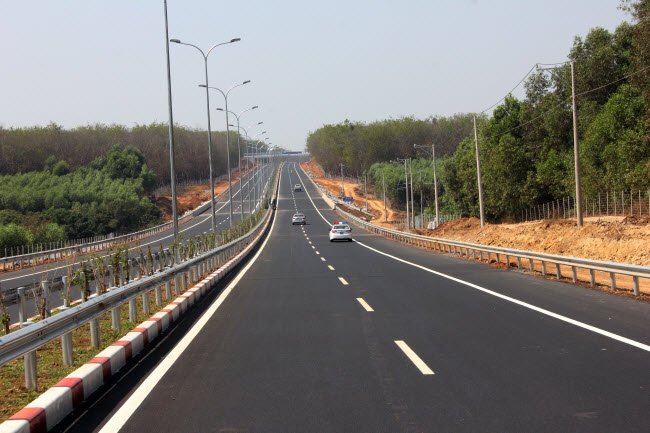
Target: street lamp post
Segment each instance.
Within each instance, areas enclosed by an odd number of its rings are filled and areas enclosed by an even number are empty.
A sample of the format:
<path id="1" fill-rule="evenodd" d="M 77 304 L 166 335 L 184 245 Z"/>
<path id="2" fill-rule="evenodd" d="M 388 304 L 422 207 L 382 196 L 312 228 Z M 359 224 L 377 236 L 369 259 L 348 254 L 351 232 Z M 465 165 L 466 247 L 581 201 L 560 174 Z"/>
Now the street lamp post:
<path id="1" fill-rule="evenodd" d="M 231 87 L 225 92 L 220 89 L 219 88 L 205 85 L 198 85 L 201 87 L 206 87 L 206 89 L 211 89 L 219 91 L 222 95 L 224 99 L 226 118 L 227 133 L 226 137 L 227 157 L 227 165 L 228 175 L 229 189 L 228 187 L 229 195 L 229 217 L 230 227 L 234 226 L 233 225 L 233 219 L 232 196 L 232 184 L 230 162 L 229 132 L 228 99 L 229 93 L 234 89 L 238 87 L 242 86 L 251 82 L 249 79 L 243 82 L 235 85 Z"/>
<path id="2" fill-rule="evenodd" d="M 201 86 L 206 88 L 206 103 L 208 134 L 208 151 L 209 173 L 210 180 L 209 181 L 210 186 L 211 214 L 212 214 L 211 223 L 213 233 L 216 233 L 216 216 L 215 205 L 214 182 L 212 158 L 211 118 L 210 115 L 209 89 L 208 70 L 208 57 L 216 47 L 240 41 L 240 38 L 234 38 L 229 41 L 220 43 L 214 45 L 206 52 L 194 44 L 182 42 L 178 39 L 171 39 L 170 42 L 171 42 L 192 47 L 198 50 L 201 54 L 204 60 L 205 80 L 205 86 Z"/>
<path id="3" fill-rule="evenodd" d="M 172 97 L 170 65 L 169 43 L 167 0 L 164 0 L 165 35 L 166 55 L 166 66 L 168 98 L 169 124 L 168 126 L 169 142 L 170 178 L 172 200 L 172 223 L 174 240 L 177 240 L 178 236 L 178 225 L 177 202 L 175 175 L 175 162 L 174 145 L 173 122 Z"/>
<path id="4" fill-rule="evenodd" d="M 244 217 L 244 208 L 242 190 L 242 185 L 243 179 L 241 171 L 241 154 L 240 139 L 241 135 L 240 118 L 243 113 L 259 108 L 257 105 L 242 111 L 238 115 L 230 110 L 230 114 L 232 114 L 236 117 L 237 121 L 237 125 L 238 137 L 237 141 L 238 151 L 238 169 L 240 177 L 239 182 L 240 208 L 240 212 L 242 221 Z M 218 111 L 225 111 L 221 108 L 217 108 Z M 228 126 L 233 126 L 232 124 Z"/>

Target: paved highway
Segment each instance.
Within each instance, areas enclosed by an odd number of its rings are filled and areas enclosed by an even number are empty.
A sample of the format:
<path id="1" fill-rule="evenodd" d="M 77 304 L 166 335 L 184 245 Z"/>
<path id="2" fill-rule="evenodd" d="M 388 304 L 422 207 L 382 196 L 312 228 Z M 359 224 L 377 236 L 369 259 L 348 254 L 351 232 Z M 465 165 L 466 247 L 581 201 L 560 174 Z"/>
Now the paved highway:
<path id="1" fill-rule="evenodd" d="M 2 289 L 6 290 L 12 288 L 30 285 L 45 279 L 50 279 L 58 276 L 65 275 L 68 264 L 63 261 L 55 263 L 3 273 L 0 282 Z M 211 228 L 211 210 L 209 206 L 204 212 L 179 225 L 179 232 L 185 239 L 198 235 L 209 232 Z M 153 250 L 157 251 L 161 243 L 165 248 L 173 242 L 173 235 L 171 229 L 132 243 L 132 249 L 137 250 L 151 245 Z M 229 201 L 228 194 L 223 194 L 221 199 L 215 202 L 217 230 L 220 231 L 229 227 Z M 241 218 L 239 195 L 239 182 L 233 182 L 233 221 L 237 223 Z M 252 189 L 248 190 L 249 182 L 253 185 L 251 177 L 245 175 L 242 190 L 244 197 L 244 207 L 245 215 L 248 211 L 248 196 L 253 193 Z M 263 186 L 271 172 L 271 164 L 263 166 L 255 182 L 256 186 Z M 53 292 L 50 305 L 54 307 L 62 304 L 61 293 Z M 9 313 L 12 318 L 12 322 L 18 322 L 18 305 L 9 305 Z M 31 316 L 37 312 L 33 302 L 27 302 L 28 309 L 27 317 Z M 78 298 L 79 293 L 73 293 L 74 300 Z"/>
<path id="2" fill-rule="evenodd" d="M 99 397 L 92 400 L 62 426 L 61 431 L 252 432 L 647 432 L 650 421 L 650 304 L 563 283 L 540 279 L 402 245 L 355 229 L 355 243 L 329 243 L 327 221 L 341 219 L 326 206 L 302 171 L 288 163 L 282 173 L 278 210 L 270 235 L 254 257 L 217 295 L 207 298 L 155 347 L 139 358 Z M 297 209 L 306 214 L 308 226 L 291 226 L 290 215 Z M 307 191 L 292 193 L 292 184 L 302 183 Z"/>

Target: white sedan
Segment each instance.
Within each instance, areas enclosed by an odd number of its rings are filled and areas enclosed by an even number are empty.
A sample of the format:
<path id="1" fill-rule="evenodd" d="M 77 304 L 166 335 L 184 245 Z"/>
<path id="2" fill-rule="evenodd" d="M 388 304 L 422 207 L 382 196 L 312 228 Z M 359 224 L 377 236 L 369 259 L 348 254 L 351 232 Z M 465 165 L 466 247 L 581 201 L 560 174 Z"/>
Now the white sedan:
<path id="1" fill-rule="evenodd" d="M 347 223 L 339 222 L 333 224 L 329 233 L 329 238 L 331 242 L 338 240 L 343 240 L 352 241 L 352 231 L 350 227 Z"/>

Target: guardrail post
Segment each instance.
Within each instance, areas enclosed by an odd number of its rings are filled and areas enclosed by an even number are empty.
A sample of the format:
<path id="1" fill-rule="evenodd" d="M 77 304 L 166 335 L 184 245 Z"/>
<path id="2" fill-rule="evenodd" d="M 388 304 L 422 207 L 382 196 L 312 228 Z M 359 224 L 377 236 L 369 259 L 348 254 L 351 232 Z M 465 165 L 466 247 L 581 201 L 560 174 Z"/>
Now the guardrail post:
<path id="1" fill-rule="evenodd" d="M 633 276 L 633 292 L 635 296 L 639 296 L 640 295 L 639 282 L 639 277 L 637 276 Z"/>
<path id="2" fill-rule="evenodd" d="M 591 288 L 594 288 L 595 286 L 595 272 L 593 269 L 589 269 L 590 277 L 590 284 Z"/>
<path id="3" fill-rule="evenodd" d="M 111 310 L 112 326 L 112 330 L 119 332 L 121 328 L 121 321 L 120 306 L 116 307 Z"/>
<path id="4" fill-rule="evenodd" d="M 556 277 L 559 281 L 562 278 L 560 264 L 558 263 L 555 264 L 556 268 Z"/>
<path id="5" fill-rule="evenodd" d="M 545 278 L 546 274 L 546 262 L 542 260 L 541 262 L 541 266 L 542 274 Z"/>
<path id="6" fill-rule="evenodd" d="M 178 295 L 182 293 L 182 274 L 176 274 L 175 277 L 175 284 L 174 282 L 175 287 L 175 291 L 176 295 Z"/>
<path id="7" fill-rule="evenodd" d="M 136 298 L 134 297 L 129 300 L 129 321 L 132 323 L 136 323 L 137 319 L 137 313 Z"/>
<path id="8" fill-rule="evenodd" d="M 534 272 L 534 268 L 533 259 L 529 258 L 529 268 L 530 272 Z"/>
<path id="9" fill-rule="evenodd" d="M 496 253 L 496 263 L 499 264 L 500 264 L 500 253 Z"/>
<path id="10" fill-rule="evenodd" d="M 572 279 L 573 283 L 576 283 L 577 281 L 577 274 L 576 267 L 574 266 L 571 267 L 572 275 Z"/>
<path id="11" fill-rule="evenodd" d="M 519 273 L 521 270 L 521 259 L 518 255 L 517 258 L 517 269 Z"/>
<path id="12" fill-rule="evenodd" d="M 610 282 L 611 288 L 612 290 L 616 290 L 616 279 L 615 274 L 614 272 L 610 272 Z"/>
<path id="13" fill-rule="evenodd" d="M 162 304 L 162 286 L 157 284 L 154 290 L 155 294 L 155 302 L 157 306 L 163 305 Z"/>
<path id="14" fill-rule="evenodd" d="M 44 318 L 49 316 L 51 315 L 50 306 L 50 301 L 49 296 L 50 298 L 49 289 L 49 282 L 47 281 L 41 281 L 42 297 L 43 295 L 44 303 Z"/>
<path id="15" fill-rule="evenodd" d="M 37 390 L 37 364 L 36 351 L 32 351 L 24 355 L 24 363 L 25 383 L 25 387 L 30 390 Z"/>
<path id="16" fill-rule="evenodd" d="M 73 361 L 72 338 L 72 333 L 66 333 L 61 337 L 62 353 L 63 359 L 63 363 L 68 366 L 73 365 Z"/>
<path id="17" fill-rule="evenodd" d="M 17 291 L 19 298 L 19 323 L 21 327 L 26 320 L 26 304 L 25 291 L 25 287 L 18 287 Z"/>
<path id="18" fill-rule="evenodd" d="M 98 349 L 100 346 L 100 338 L 99 319 L 94 319 L 90 321 L 90 330 L 91 344 L 94 349 Z"/>
<path id="19" fill-rule="evenodd" d="M 171 298 L 171 279 L 165 282 L 165 294 L 166 300 L 170 300 Z"/>
<path id="20" fill-rule="evenodd" d="M 143 312 L 146 317 L 150 314 L 150 299 L 149 295 L 150 291 L 145 291 L 142 295 L 142 302 Z"/>
<path id="21" fill-rule="evenodd" d="M 510 256 L 506 254 L 506 264 L 505 262 L 506 268 L 510 268 Z"/>

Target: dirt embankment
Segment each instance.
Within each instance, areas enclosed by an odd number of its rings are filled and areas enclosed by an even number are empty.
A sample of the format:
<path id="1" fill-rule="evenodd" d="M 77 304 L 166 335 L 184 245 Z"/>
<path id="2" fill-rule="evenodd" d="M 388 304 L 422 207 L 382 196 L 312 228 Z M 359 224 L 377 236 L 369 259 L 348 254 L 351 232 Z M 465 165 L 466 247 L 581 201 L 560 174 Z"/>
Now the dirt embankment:
<path id="1" fill-rule="evenodd" d="M 368 196 L 368 212 L 374 216 L 372 222 L 376 224 L 392 227 L 391 223 L 386 225 L 385 221 L 393 221 L 405 219 L 405 213 L 400 211 L 396 211 L 392 209 L 387 205 L 385 213 L 384 209 L 383 197 L 378 198 L 369 193 Z M 323 170 L 313 159 L 308 162 L 301 163 L 301 167 L 307 172 L 311 174 L 314 181 L 326 189 L 335 196 L 341 197 L 341 183 L 340 179 L 325 177 Z M 345 196 L 353 197 L 354 203 L 358 206 L 365 207 L 364 185 L 357 183 L 352 183 L 346 180 L 343 184 L 345 192 Z"/>
<path id="2" fill-rule="evenodd" d="M 575 220 L 549 220 L 510 224 L 488 224 L 481 229 L 478 218 L 466 218 L 443 224 L 435 230 L 417 230 L 421 234 L 473 243 L 564 255 L 599 260 L 650 266 L 650 222 L 648 218 L 626 217 L 586 217 L 582 228 L 576 227 Z M 305 170 L 312 173 L 316 182 L 325 187 L 334 194 L 338 195 L 342 187 L 339 180 L 325 178 L 321 169 L 313 160 L 301 165 Z M 376 217 L 373 223 L 385 225 L 394 228 L 399 228 L 390 224 L 384 224 L 383 201 L 369 195 L 369 209 Z M 346 195 L 353 195 L 357 204 L 363 204 L 363 185 L 346 184 Z M 387 209 L 387 221 L 404 219 L 404 213 Z"/>
<path id="3" fill-rule="evenodd" d="M 177 209 L 179 217 L 189 210 L 194 209 L 206 201 L 210 199 L 210 188 L 209 184 L 201 184 L 203 185 L 188 186 L 179 188 L 177 192 Z M 171 196 L 163 196 L 155 198 L 154 203 L 162 210 L 165 223 L 171 220 L 172 216 Z M 229 181 L 225 180 L 215 183 L 215 196 L 227 190 Z M 234 171 L 232 175 L 233 184 L 240 176 L 240 172 Z M 247 173 L 244 170 L 242 174 Z"/>

